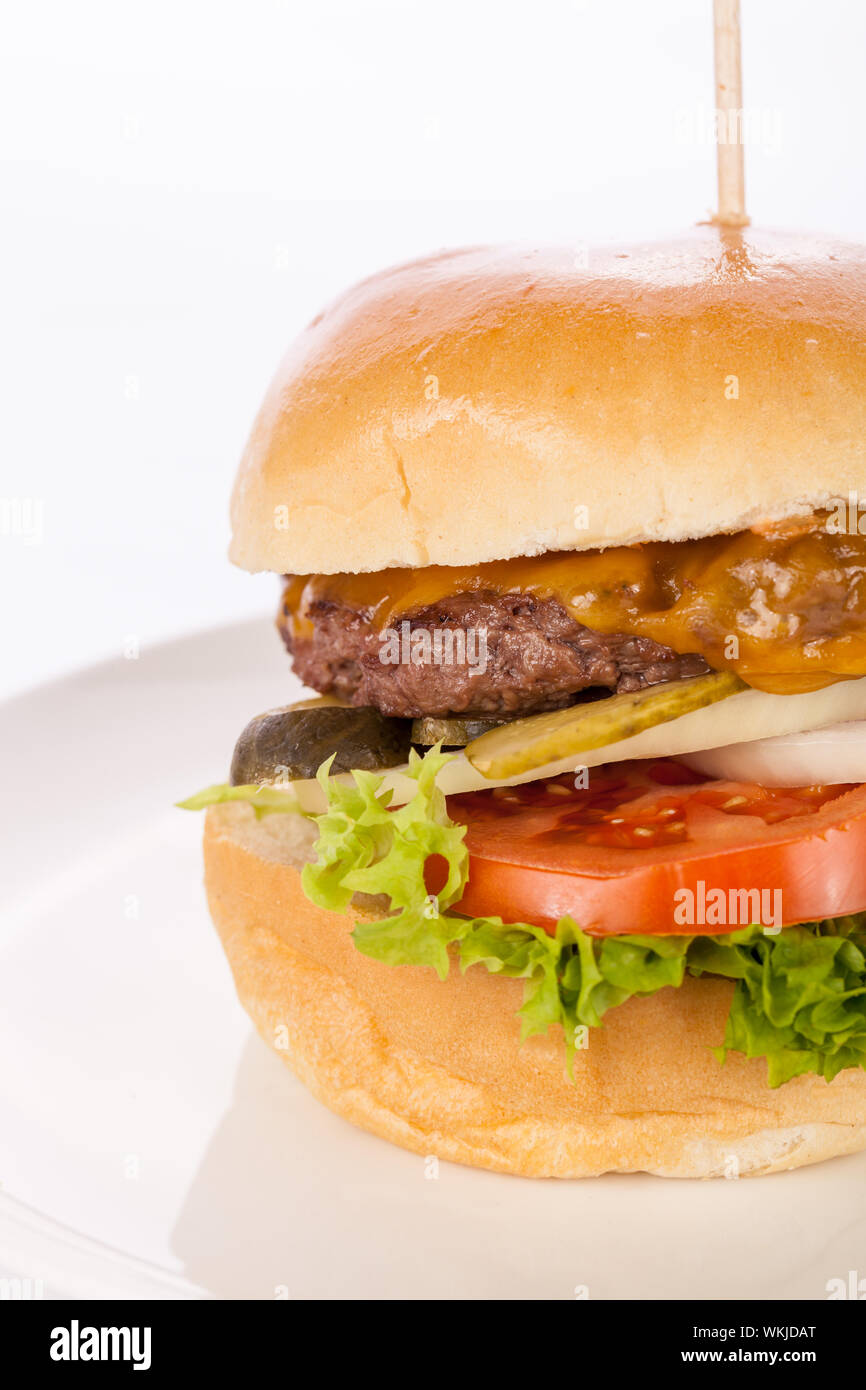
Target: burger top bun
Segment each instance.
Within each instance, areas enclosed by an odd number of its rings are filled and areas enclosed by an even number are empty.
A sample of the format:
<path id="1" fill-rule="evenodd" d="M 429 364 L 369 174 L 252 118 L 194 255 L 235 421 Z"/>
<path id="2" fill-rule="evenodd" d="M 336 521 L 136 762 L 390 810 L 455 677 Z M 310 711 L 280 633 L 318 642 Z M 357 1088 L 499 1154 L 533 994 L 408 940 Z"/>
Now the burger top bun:
<path id="1" fill-rule="evenodd" d="M 359 572 L 396 566 L 463 565 L 543 552 L 687 538 L 742 528 L 843 497 L 862 483 L 866 461 L 866 248 L 812 237 L 701 226 L 677 240 L 633 247 L 479 248 L 440 254 L 376 275 L 350 290 L 311 323 L 286 355 L 254 424 L 233 493 L 231 559 L 243 568 L 291 573 Z"/>

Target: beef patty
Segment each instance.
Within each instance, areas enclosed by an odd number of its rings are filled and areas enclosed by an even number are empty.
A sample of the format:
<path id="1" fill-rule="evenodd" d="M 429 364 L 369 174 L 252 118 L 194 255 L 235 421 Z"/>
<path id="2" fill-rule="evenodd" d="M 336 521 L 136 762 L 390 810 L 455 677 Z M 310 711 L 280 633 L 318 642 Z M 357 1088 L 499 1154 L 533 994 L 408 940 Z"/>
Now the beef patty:
<path id="1" fill-rule="evenodd" d="M 373 706 L 386 715 L 404 717 L 457 714 L 513 716 L 560 708 L 591 686 L 624 693 L 710 670 L 705 661 L 697 654 L 681 655 L 654 640 L 622 633 L 603 633 L 576 622 L 556 599 L 479 591 L 460 594 L 394 617 L 388 629 L 379 629 L 364 612 L 330 598 L 316 598 L 306 605 L 298 623 L 284 599 L 277 625 L 293 658 L 294 670 L 306 685 L 357 706 Z"/>

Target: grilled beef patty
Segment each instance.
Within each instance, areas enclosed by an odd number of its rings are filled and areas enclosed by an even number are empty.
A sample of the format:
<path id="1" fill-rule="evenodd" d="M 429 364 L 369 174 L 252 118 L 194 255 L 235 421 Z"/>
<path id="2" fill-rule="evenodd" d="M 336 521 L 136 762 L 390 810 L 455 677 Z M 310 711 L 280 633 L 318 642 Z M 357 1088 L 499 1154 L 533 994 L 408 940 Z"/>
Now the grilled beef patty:
<path id="1" fill-rule="evenodd" d="M 603 633 L 576 622 L 556 599 L 517 593 L 501 595 L 481 591 L 460 594 L 396 617 L 385 631 L 377 627 L 363 611 L 322 597 L 305 606 L 302 623 L 294 624 L 287 604 L 282 605 L 277 625 L 293 658 L 294 670 L 306 685 L 357 706 L 373 706 L 386 715 L 411 718 L 457 714 L 516 716 L 559 708 L 590 687 L 622 692 L 709 671 L 707 663 L 697 654 L 680 655 L 654 640 L 622 633 Z"/>

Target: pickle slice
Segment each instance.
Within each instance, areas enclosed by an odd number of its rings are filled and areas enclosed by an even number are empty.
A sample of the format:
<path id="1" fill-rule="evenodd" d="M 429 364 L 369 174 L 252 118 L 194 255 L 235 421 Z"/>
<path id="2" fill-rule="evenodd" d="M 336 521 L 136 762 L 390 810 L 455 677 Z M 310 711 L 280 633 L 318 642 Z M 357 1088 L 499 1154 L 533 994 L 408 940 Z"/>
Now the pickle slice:
<path id="1" fill-rule="evenodd" d="M 379 771 L 407 762 L 410 748 L 410 726 L 408 720 L 387 717 L 370 707 L 348 707 L 329 702 L 303 701 L 296 705 L 267 711 L 251 720 L 239 736 L 233 755 L 230 774 L 231 785 L 246 785 L 278 779 L 285 782 L 313 778 L 322 762 L 334 753 L 333 774 L 355 770 Z"/>
<path id="2" fill-rule="evenodd" d="M 508 721 L 492 718 L 428 717 L 413 720 L 411 735 L 412 743 L 429 747 L 441 741 L 445 747 L 463 747 L 487 732 Z"/>
<path id="3" fill-rule="evenodd" d="M 734 672 L 721 672 L 655 685 L 633 693 L 626 693 L 518 720 L 484 734 L 466 746 L 466 758 L 487 779 L 505 779 L 635 735 L 644 730 L 725 698 L 746 688 L 745 684 Z"/>

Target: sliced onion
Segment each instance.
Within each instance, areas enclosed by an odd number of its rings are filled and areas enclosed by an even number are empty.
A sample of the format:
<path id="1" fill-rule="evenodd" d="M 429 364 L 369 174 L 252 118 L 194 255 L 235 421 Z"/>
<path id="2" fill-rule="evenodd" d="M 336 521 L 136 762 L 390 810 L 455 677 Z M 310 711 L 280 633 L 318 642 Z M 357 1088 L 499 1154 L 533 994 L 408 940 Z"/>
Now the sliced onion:
<path id="1" fill-rule="evenodd" d="M 768 787 L 808 786 L 866 782 L 866 721 L 859 720 L 836 724 L 822 729 L 745 742 L 680 755 L 680 760 L 696 770 L 714 778 L 756 783 Z"/>

